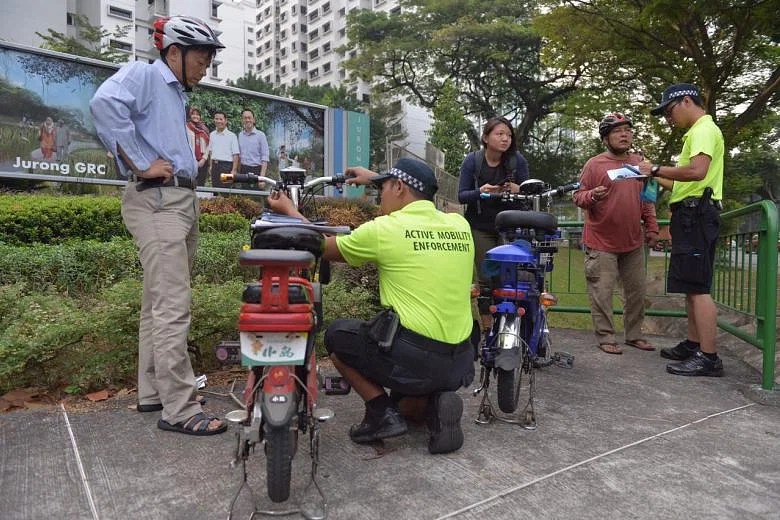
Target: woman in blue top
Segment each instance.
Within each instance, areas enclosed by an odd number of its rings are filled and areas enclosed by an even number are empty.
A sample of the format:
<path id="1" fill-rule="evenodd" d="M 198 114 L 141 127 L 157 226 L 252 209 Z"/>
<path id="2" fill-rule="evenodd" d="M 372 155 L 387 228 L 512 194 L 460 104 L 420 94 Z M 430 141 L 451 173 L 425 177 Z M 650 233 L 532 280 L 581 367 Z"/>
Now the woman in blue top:
<path id="1" fill-rule="evenodd" d="M 496 215 L 501 211 L 508 209 L 518 209 L 517 204 L 510 204 L 494 199 L 480 199 L 480 193 L 499 193 L 507 191 L 517 193 L 521 183 L 529 178 L 528 165 L 526 160 L 517 150 L 515 133 L 511 124 L 505 117 L 493 117 L 486 122 L 481 138 L 483 149 L 467 155 L 461 166 L 459 182 L 459 202 L 466 205 L 465 217 L 471 227 L 475 248 L 475 266 L 480 285 L 486 285 L 490 282 L 482 276 L 479 267 L 487 251 L 499 244 L 499 238 L 494 225 Z"/>

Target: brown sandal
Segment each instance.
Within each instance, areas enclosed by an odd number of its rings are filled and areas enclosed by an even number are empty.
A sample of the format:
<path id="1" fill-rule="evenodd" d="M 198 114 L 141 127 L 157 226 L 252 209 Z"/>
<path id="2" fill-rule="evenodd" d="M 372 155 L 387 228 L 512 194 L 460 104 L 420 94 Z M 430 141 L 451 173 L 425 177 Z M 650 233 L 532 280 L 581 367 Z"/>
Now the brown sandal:
<path id="1" fill-rule="evenodd" d="M 649 343 L 645 340 L 641 339 L 629 341 L 624 342 L 626 345 L 645 351 L 652 351 L 656 350 L 654 346 Z"/>
<path id="2" fill-rule="evenodd" d="M 598 348 L 604 352 L 610 354 L 622 354 L 622 350 L 620 346 L 615 343 L 603 343 L 598 345 Z"/>

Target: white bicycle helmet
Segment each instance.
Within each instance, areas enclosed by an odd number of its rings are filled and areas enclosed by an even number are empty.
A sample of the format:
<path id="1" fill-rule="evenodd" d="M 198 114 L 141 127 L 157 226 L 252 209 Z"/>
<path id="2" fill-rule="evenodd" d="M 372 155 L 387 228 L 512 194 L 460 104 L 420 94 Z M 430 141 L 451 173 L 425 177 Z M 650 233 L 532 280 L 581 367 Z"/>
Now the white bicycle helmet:
<path id="1" fill-rule="evenodd" d="M 194 46 L 209 46 L 217 49 L 221 49 L 225 47 L 218 39 L 213 30 L 204 22 L 195 17 L 183 16 L 171 16 L 157 19 L 154 24 L 154 44 L 157 49 L 164 50 L 174 43 L 185 47 Z"/>

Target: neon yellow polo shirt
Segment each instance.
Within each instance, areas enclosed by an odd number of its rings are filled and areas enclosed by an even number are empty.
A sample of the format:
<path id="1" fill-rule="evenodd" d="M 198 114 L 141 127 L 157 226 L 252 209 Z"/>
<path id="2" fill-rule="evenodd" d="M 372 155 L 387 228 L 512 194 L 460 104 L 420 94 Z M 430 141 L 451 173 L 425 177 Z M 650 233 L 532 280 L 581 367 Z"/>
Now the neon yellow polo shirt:
<path id="1" fill-rule="evenodd" d="M 401 324 L 406 328 L 432 339 L 448 343 L 458 343 L 469 337 L 472 327 L 470 292 L 474 253 L 473 241 L 469 225 L 459 214 L 439 212 L 431 201 L 415 201 L 401 209 L 363 224 L 350 234 L 337 237 L 337 246 L 342 256 L 350 265 L 359 266 L 371 261 L 378 266 L 381 305 L 393 308 L 399 315 Z"/>
<path id="2" fill-rule="evenodd" d="M 722 200 L 724 148 L 724 142 L 722 134 L 710 115 L 704 115 L 696 121 L 683 137 L 683 147 L 677 165 L 682 166 L 689 165 L 691 158 L 703 153 L 710 157 L 711 161 L 705 178 L 699 181 L 683 181 L 675 180 L 669 203 L 678 202 L 689 197 L 700 197 L 708 185 L 713 191 L 712 200 Z"/>

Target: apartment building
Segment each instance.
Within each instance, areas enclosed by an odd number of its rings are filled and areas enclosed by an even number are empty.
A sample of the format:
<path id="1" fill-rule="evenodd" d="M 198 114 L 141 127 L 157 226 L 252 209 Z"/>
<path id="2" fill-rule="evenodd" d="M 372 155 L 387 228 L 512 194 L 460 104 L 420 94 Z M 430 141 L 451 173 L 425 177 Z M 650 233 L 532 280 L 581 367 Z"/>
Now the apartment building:
<path id="1" fill-rule="evenodd" d="M 347 83 L 365 103 L 370 100 L 370 85 L 352 79 L 341 63 L 350 57 L 337 50 L 347 42 L 346 25 L 347 14 L 356 9 L 367 9 L 395 13 L 401 11 L 397 0 L 1 0 L 0 5 L 0 39 L 37 47 L 44 42 L 36 33 L 47 34 L 49 28 L 78 39 L 79 31 L 76 15 L 84 16 L 91 25 L 102 27 L 112 34 L 117 27 L 129 27 L 125 37 L 109 36 L 103 43 L 128 54 L 126 59 L 152 61 L 159 56 L 152 42 L 153 24 L 158 17 L 185 14 L 202 19 L 212 27 L 226 47 L 216 57 L 204 83 L 223 84 L 251 73 L 276 86 L 294 86 L 304 82 L 314 86 L 336 86 Z M 399 145 L 424 158 L 430 118 L 426 111 L 401 101 L 405 113 L 404 128 L 407 138 Z"/>
<path id="2" fill-rule="evenodd" d="M 358 98 L 366 102 L 370 101 L 370 84 L 354 79 L 342 66 L 342 62 L 352 56 L 338 50 L 347 43 L 346 19 L 349 13 L 356 9 L 367 9 L 392 13 L 400 12 L 399 0 L 257 0 L 256 35 L 256 75 L 265 81 L 278 86 L 294 86 L 304 82 L 314 86 L 337 86 L 347 83 L 354 89 Z M 404 143 L 398 143 L 421 157 L 425 156 L 426 131 L 430 128 L 430 116 L 426 111 L 401 101 L 405 115 L 404 124 L 407 137 Z"/>
<path id="3" fill-rule="evenodd" d="M 79 35 L 77 15 L 85 17 L 91 25 L 101 27 L 112 34 L 103 43 L 127 54 L 127 61 L 138 60 L 151 61 L 159 57 L 159 52 L 154 47 L 152 38 L 154 21 L 160 16 L 187 15 L 197 17 L 209 24 L 227 47 L 218 54 L 204 83 L 225 84 L 228 79 L 237 79 L 250 72 L 255 72 L 255 26 L 256 0 L 4 0 L 0 5 L 0 38 L 17 43 L 38 47 L 44 42 L 36 33 L 47 34 L 50 29 L 78 39 Z M 128 28 L 125 37 L 112 36 L 118 27 Z"/>

